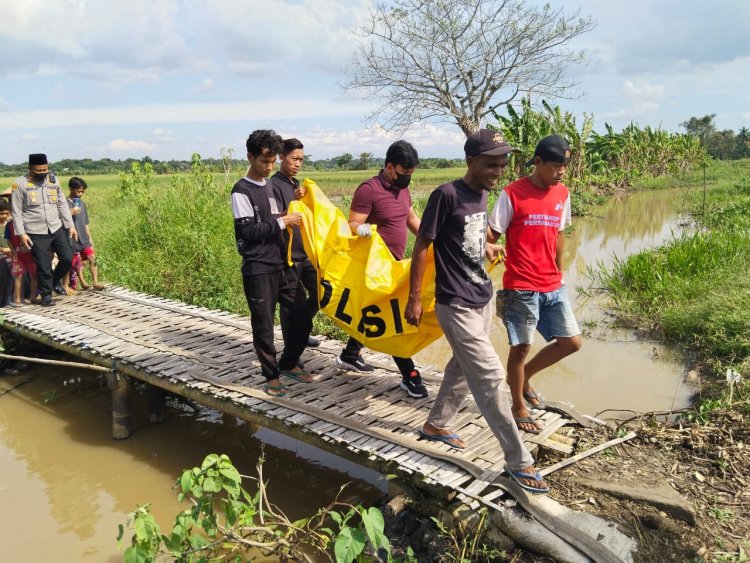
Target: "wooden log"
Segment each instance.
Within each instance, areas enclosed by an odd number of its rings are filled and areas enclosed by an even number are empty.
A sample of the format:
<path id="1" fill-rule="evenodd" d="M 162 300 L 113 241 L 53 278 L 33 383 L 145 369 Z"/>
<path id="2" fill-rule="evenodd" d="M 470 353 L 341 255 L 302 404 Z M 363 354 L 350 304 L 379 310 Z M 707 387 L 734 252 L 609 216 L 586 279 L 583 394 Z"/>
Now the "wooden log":
<path id="1" fill-rule="evenodd" d="M 614 439 L 582 452 L 546 468 L 539 472 L 544 476 L 594 454 L 613 446 L 631 439 L 638 435 L 634 432 L 631 432 L 620 438 Z"/>
<path id="2" fill-rule="evenodd" d="M 112 394 L 112 437 L 117 440 L 129 438 L 132 434 L 131 429 L 131 415 L 129 401 L 129 394 L 130 388 L 127 376 L 117 373 L 111 373 L 107 377 Z"/>

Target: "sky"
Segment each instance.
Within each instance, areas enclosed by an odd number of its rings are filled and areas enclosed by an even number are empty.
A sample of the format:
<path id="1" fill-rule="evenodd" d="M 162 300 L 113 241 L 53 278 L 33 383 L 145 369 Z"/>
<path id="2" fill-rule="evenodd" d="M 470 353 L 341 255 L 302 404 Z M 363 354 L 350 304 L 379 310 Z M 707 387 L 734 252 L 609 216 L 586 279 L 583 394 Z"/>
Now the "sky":
<path id="1" fill-rule="evenodd" d="M 346 68 L 358 43 L 350 29 L 365 20 L 374 3 L 368 0 L 12 0 L 3 0 L 0 10 L 0 163 L 24 163 L 31 152 L 46 152 L 52 162 L 66 158 L 142 158 L 188 160 L 194 151 L 211 158 L 231 149 L 237 158 L 244 158 L 246 137 L 253 129 L 272 128 L 284 136 L 298 136 L 313 159 L 368 152 L 381 157 L 390 143 L 401 137 L 413 142 L 422 157 L 461 157 L 464 136 L 454 123 L 420 122 L 399 135 L 365 119 L 376 103 L 361 93 L 342 90 Z M 553 101 L 574 115 L 594 114 L 594 130 L 602 132 L 606 121 L 618 130 L 632 122 L 677 132 L 690 117 L 716 113 L 716 128 L 737 130 L 750 125 L 750 0 L 657 0 L 549 0 L 551 6 L 594 18 L 596 27 L 569 45 L 586 53 L 586 64 L 574 67 L 569 76 L 578 82 L 579 99 Z"/>

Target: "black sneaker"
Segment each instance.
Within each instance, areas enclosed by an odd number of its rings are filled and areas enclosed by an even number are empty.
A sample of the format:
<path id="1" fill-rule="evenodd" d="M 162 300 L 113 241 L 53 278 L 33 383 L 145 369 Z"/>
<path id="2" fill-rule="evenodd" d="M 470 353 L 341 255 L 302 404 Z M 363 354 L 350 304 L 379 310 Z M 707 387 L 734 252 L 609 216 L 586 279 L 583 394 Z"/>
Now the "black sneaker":
<path id="1" fill-rule="evenodd" d="M 318 347 L 320 344 L 320 340 L 311 336 L 308 337 L 307 346 L 310 347 Z"/>
<path id="2" fill-rule="evenodd" d="M 406 391 L 411 398 L 425 398 L 428 396 L 428 392 L 422 382 L 420 372 L 416 369 L 411 371 L 410 375 L 407 377 L 403 377 L 400 387 Z"/>
<path id="3" fill-rule="evenodd" d="M 54 305 L 54 303 L 51 296 L 49 295 L 45 295 L 40 302 L 41 306 L 45 307 L 49 307 Z"/>
<path id="4" fill-rule="evenodd" d="M 354 358 L 345 358 L 340 356 L 336 357 L 336 362 L 338 366 L 354 371 L 365 372 L 371 372 L 375 369 L 363 360 L 361 355 Z"/>
<path id="5" fill-rule="evenodd" d="M 58 285 L 53 288 L 55 292 L 62 296 L 64 296 L 66 295 L 66 291 L 65 290 L 62 286 Z"/>

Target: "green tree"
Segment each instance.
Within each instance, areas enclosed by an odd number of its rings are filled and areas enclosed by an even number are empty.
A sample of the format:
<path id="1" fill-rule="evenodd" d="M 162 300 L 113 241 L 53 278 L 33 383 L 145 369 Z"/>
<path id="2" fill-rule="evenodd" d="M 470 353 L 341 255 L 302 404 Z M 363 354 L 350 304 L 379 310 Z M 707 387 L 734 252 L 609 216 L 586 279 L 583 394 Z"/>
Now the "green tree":
<path id="1" fill-rule="evenodd" d="M 680 124 L 680 126 L 684 128 L 688 134 L 696 137 L 705 145 L 708 139 L 715 131 L 714 119 L 717 114 L 708 114 L 702 117 L 692 117 L 687 121 Z"/>
<path id="2" fill-rule="evenodd" d="M 353 157 L 351 153 L 344 153 L 342 156 L 336 157 L 335 161 L 337 166 L 341 169 L 348 169 L 352 161 Z"/>
<path id="3" fill-rule="evenodd" d="M 373 154 L 369 152 L 364 152 L 359 155 L 359 159 L 360 165 L 362 169 L 367 169 L 373 157 Z"/>
<path id="4" fill-rule="evenodd" d="M 353 31 L 366 40 L 355 54 L 347 74 L 346 88 L 362 90 L 379 99 L 381 103 L 369 117 L 372 122 L 376 117 L 385 128 L 400 128 L 420 120 L 433 118 L 455 122 L 466 135 L 479 128 L 482 121 L 496 108 L 524 95 L 552 98 L 569 97 L 575 83 L 566 74 L 569 68 L 583 60 L 584 54 L 566 47 L 571 41 L 593 28 L 593 20 L 579 17 L 580 11 L 569 14 L 548 5 L 527 4 L 522 0 L 396 0 L 377 4 L 366 24 Z"/>
<path id="5" fill-rule="evenodd" d="M 743 126 L 739 131 L 735 138 L 735 145 L 733 158 L 738 159 L 750 157 L 750 130 Z"/>
<path id="6" fill-rule="evenodd" d="M 706 140 L 705 145 L 707 152 L 713 157 L 720 160 L 727 160 L 734 157 L 736 146 L 735 134 L 733 130 L 724 130 L 712 133 Z"/>

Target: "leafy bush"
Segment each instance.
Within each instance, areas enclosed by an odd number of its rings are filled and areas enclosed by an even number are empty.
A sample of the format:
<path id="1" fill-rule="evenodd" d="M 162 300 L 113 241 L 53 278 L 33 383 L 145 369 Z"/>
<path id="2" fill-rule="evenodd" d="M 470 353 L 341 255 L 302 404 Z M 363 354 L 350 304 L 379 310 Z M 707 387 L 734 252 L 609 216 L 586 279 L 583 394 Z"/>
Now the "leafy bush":
<path id="1" fill-rule="evenodd" d="M 126 528 L 120 524 L 118 537 L 126 563 L 149 563 L 166 554 L 185 562 L 203 562 L 221 560 L 243 561 L 251 559 L 253 554 L 276 558 L 309 561 L 325 558 L 341 563 L 349 563 L 364 555 L 391 562 L 391 546 L 384 532 L 384 520 L 381 512 L 375 507 L 365 508 L 335 501 L 311 517 L 291 522 L 281 510 L 269 501 L 262 473 L 262 458 L 257 464 L 257 478 L 250 479 L 257 485 L 257 491 L 252 495 L 242 485 L 243 478 L 226 455 L 208 454 L 201 466 L 185 470 L 176 483 L 179 501 L 189 501 L 192 506 L 177 514 L 171 532 L 163 534 L 147 505 L 139 507 L 128 516 L 127 527 L 132 533 L 127 546 L 122 545 Z M 410 548 L 407 558 L 413 560 Z"/>

